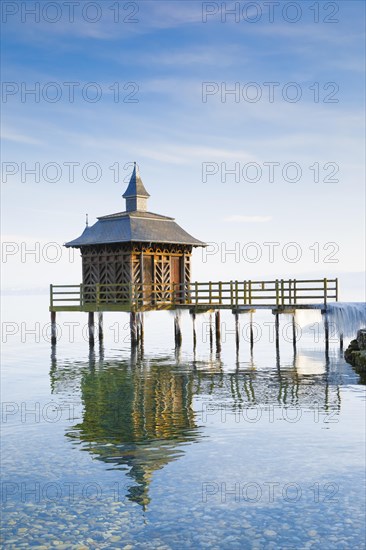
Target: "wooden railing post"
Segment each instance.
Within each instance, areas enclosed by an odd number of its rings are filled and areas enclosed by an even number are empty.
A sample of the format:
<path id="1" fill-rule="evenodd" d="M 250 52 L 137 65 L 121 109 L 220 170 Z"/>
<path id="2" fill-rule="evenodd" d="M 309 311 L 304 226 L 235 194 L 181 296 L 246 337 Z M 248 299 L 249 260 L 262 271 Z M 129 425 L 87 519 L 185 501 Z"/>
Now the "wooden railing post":
<path id="1" fill-rule="evenodd" d="M 236 279 L 235 284 L 235 296 L 236 308 L 238 305 L 238 282 Z"/>
<path id="2" fill-rule="evenodd" d="M 293 282 L 293 294 L 294 302 L 295 306 L 297 302 L 297 297 L 296 292 L 297 294 L 296 283 L 296 279 L 294 279 Z"/>
<path id="3" fill-rule="evenodd" d="M 233 307 L 233 283 L 234 282 L 230 281 L 230 306 Z"/>
<path id="4" fill-rule="evenodd" d="M 328 279 L 324 278 L 324 303 L 326 306 L 327 302 L 327 280 Z"/>
<path id="5" fill-rule="evenodd" d="M 335 281 L 336 285 L 335 288 L 336 292 L 336 296 L 335 296 L 337 303 L 338 301 L 338 278 L 336 278 Z"/>
<path id="6" fill-rule="evenodd" d="M 248 304 L 247 303 L 247 281 L 244 281 L 244 305 Z"/>
<path id="7" fill-rule="evenodd" d="M 292 303 L 292 281 L 290 278 L 289 283 L 289 305 L 293 304 Z"/>
<path id="8" fill-rule="evenodd" d="M 252 282 L 253 281 L 249 280 L 249 305 L 253 304 L 252 303 Z"/>
<path id="9" fill-rule="evenodd" d="M 276 299 L 276 304 L 278 307 L 279 303 L 279 282 L 277 278 L 275 282 Z"/>
<path id="10" fill-rule="evenodd" d="M 50 307 L 53 307 L 53 286 L 54 285 L 50 284 Z"/>
<path id="11" fill-rule="evenodd" d="M 97 307 L 99 306 L 100 302 L 100 283 L 97 283 L 96 286 L 96 301 Z"/>
<path id="12" fill-rule="evenodd" d="M 197 306 L 198 303 L 198 285 L 196 280 L 195 285 L 195 300 Z"/>
<path id="13" fill-rule="evenodd" d="M 285 301 L 284 290 L 284 281 L 285 280 L 281 279 L 281 303 L 283 307 Z"/>
<path id="14" fill-rule="evenodd" d="M 220 280 L 219 285 L 219 304 L 222 304 L 222 283 Z"/>
<path id="15" fill-rule="evenodd" d="M 79 296 L 80 306 L 81 308 L 84 304 L 84 298 L 83 294 L 84 296 L 83 287 L 84 285 L 81 283 L 79 286 Z"/>
<path id="16" fill-rule="evenodd" d="M 179 302 L 185 304 L 186 302 L 186 283 L 184 282 L 185 283 L 180 283 L 179 288 Z"/>
<path id="17" fill-rule="evenodd" d="M 213 282 L 209 281 L 209 304 L 213 303 L 212 302 L 212 283 Z"/>

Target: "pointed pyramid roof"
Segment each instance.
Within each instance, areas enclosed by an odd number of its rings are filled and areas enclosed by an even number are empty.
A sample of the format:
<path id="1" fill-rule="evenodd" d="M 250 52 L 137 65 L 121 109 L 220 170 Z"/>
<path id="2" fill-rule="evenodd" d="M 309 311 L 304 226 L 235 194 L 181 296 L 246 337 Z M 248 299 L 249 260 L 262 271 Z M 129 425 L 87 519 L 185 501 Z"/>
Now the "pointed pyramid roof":
<path id="1" fill-rule="evenodd" d="M 126 200 L 126 211 L 99 217 L 97 222 L 91 227 L 87 226 L 81 236 L 64 244 L 68 247 L 74 247 L 79 248 L 85 246 L 104 244 L 134 242 L 144 243 L 177 244 L 205 247 L 206 243 L 194 238 L 178 225 L 173 218 L 157 214 L 147 211 L 146 205 L 149 195 L 144 186 L 135 161 L 129 184 L 123 196 Z"/>
<path id="2" fill-rule="evenodd" d="M 136 162 L 134 162 L 134 168 L 130 180 L 129 184 L 124 194 L 123 193 L 123 198 L 132 197 L 136 196 L 149 198 L 150 194 L 146 190 L 142 181 Z"/>

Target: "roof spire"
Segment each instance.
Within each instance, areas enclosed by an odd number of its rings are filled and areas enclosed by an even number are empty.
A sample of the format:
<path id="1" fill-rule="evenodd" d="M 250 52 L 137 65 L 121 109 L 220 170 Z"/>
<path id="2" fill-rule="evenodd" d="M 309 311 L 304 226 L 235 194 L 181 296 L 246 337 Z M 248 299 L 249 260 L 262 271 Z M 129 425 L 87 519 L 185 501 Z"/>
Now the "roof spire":
<path id="1" fill-rule="evenodd" d="M 141 179 L 136 161 L 135 160 L 133 170 L 128 187 L 123 195 L 126 201 L 126 211 L 137 211 L 135 210 L 146 211 L 147 209 L 147 200 L 150 195 L 146 190 Z"/>

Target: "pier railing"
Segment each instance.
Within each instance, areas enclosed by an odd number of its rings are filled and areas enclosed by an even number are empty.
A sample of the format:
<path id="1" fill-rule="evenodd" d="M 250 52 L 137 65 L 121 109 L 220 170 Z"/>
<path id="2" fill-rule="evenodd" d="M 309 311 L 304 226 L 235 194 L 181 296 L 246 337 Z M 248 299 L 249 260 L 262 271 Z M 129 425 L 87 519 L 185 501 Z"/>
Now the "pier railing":
<path id="1" fill-rule="evenodd" d="M 250 280 L 221 282 L 195 282 L 179 284 L 159 284 L 155 283 L 147 284 L 134 284 L 50 285 L 50 311 L 102 311 L 115 310 L 128 311 L 168 309 L 173 309 L 179 307 L 229 309 L 233 309 L 253 307 L 274 307 L 278 308 L 292 306 L 297 307 L 307 304 L 322 304 L 326 305 L 328 301 L 338 301 L 338 279 L 323 279 L 315 280 L 280 279 L 265 281 L 254 281 Z"/>

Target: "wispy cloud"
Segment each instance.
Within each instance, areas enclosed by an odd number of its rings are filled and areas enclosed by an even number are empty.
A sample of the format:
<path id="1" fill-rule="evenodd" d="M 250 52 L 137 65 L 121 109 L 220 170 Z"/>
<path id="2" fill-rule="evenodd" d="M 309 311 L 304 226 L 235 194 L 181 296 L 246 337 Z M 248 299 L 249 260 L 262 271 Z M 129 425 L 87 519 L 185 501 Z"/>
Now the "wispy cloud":
<path id="1" fill-rule="evenodd" d="M 223 219 L 223 221 L 229 222 L 244 223 L 266 223 L 272 220 L 272 216 L 250 216 L 236 215 L 232 215 Z"/>
<path id="2" fill-rule="evenodd" d="M 39 140 L 32 137 L 9 130 L 2 130 L 2 139 L 8 141 L 19 143 L 29 144 L 34 145 L 43 145 L 43 143 Z"/>

